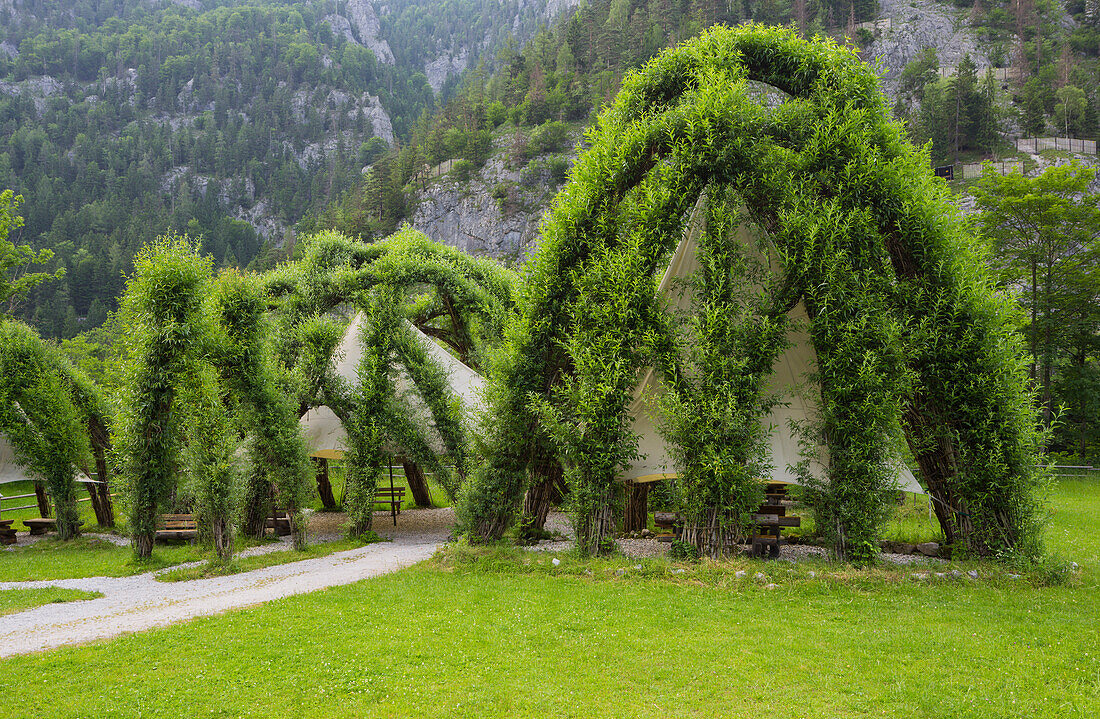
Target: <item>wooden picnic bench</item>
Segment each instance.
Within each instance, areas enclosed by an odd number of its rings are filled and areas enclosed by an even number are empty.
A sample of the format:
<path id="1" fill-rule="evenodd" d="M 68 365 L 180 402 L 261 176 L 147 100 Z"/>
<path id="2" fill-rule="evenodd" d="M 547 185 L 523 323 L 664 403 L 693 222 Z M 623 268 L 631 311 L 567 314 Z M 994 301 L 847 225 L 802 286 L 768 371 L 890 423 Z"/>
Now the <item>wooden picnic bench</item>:
<path id="1" fill-rule="evenodd" d="M 265 524 L 265 528 L 274 530 L 274 534 L 278 536 L 287 536 L 291 534 L 291 523 L 289 511 L 287 509 L 273 508 L 272 513 L 266 520 Z"/>
<path id="2" fill-rule="evenodd" d="M 155 540 L 194 540 L 197 536 L 197 523 L 193 514 L 163 514 L 158 516 Z"/>
<path id="3" fill-rule="evenodd" d="M 406 487 L 402 486 L 392 486 L 388 487 L 378 486 L 376 489 L 374 501 L 377 504 L 384 504 L 389 506 L 394 525 L 396 527 L 396 517 L 400 514 L 401 506 L 405 497 Z"/>
<path id="4" fill-rule="evenodd" d="M 766 556 L 774 559 L 779 556 L 782 542 L 781 529 L 787 527 L 799 527 L 801 522 L 800 516 L 786 516 L 787 508 L 794 503 L 789 500 L 786 483 L 769 483 L 765 489 L 765 499 L 754 515 L 754 530 L 751 543 L 752 556 L 758 558 Z"/>
<path id="5" fill-rule="evenodd" d="M 8 545 L 16 543 L 16 531 L 12 526 L 14 519 L 9 519 L 7 520 L 0 520 L 0 545 Z"/>
<path id="6" fill-rule="evenodd" d="M 43 518 L 33 518 L 23 519 L 22 522 L 28 529 L 31 535 L 42 535 L 52 531 L 56 531 L 56 518 L 45 517 Z M 77 527 L 83 526 L 83 522 L 78 522 Z"/>

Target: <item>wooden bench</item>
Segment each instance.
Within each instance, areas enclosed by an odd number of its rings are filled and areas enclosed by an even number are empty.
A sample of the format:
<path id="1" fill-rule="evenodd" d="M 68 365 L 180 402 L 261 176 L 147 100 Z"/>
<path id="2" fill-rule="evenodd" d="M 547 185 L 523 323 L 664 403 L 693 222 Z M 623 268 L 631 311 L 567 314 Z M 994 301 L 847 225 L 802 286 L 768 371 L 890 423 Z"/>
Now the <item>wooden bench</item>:
<path id="1" fill-rule="evenodd" d="M 396 518 L 400 513 L 406 490 L 405 486 L 391 487 L 387 487 L 377 486 L 375 492 L 374 503 L 388 505 L 389 507 L 394 526 L 396 526 Z"/>
<path id="2" fill-rule="evenodd" d="M 158 516 L 155 540 L 194 540 L 197 536 L 197 523 L 193 514 L 163 514 Z"/>
<path id="3" fill-rule="evenodd" d="M 288 510 L 275 508 L 272 512 L 271 516 L 267 517 L 265 524 L 265 528 L 274 530 L 274 534 L 278 536 L 287 536 L 291 534 L 291 522 Z"/>
<path id="4" fill-rule="evenodd" d="M 12 526 L 14 519 L 9 519 L 7 520 L 0 520 L 0 545 L 8 545 L 16 543 L 16 531 Z"/>
<path id="5" fill-rule="evenodd" d="M 22 523 L 28 528 L 30 535 L 43 535 L 50 531 L 56 531 L 56 520 L 53 518 L 31 518 L 22 520 Z"/>
<path id="6" fill-rule="evenodd" d="M 779 557 L 782 541 L 780 532 L 783 527 L 800 527 L 801 517 L 786 515 L 786 509 L 793 503 L 788 500 L 786 484 L 772 483 L 765 488 L 765 500 L 754 515 L 754 530 L 751 542 L 752 557 L 761 558 L 766 555 L 773 559 Z"/>

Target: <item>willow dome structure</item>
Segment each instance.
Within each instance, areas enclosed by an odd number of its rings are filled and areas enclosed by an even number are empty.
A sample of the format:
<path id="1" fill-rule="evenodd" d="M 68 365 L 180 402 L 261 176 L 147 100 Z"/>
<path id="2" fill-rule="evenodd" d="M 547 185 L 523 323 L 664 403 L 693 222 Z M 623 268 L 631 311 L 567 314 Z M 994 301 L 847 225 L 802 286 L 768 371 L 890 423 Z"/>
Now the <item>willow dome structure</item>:
<path id="1" fill-rule="evenodd" d="M 523 493 L 554 459 L 566 469 L 581 551 L 606 547 L 613 509 L 622 496 L 621 471 L 638 458 L 637 439 L 627 410 L 644 368 L 658 367 L 667 390 L 662 431 L 678 466 L 682 508 L 701 548 L 712 553 L 749 512 L 767 467 L 762 419 L 774 404 L 767 385 L 789 336 L 791 308 L 803 305 L 821 399 L 808 445 L 820 442 L 827 450 L 819 471 L 809 478 L 817 523 L 841 558 L 861 560 L 872 556 L 894 482 L 896 441 L 903 435 L 950 544 L 976 555 L 1034 546 L 1037 435 L 1010 303 L 995 293 L 982 259 L 945 187 L 890 115 L 875 74 L 854 52 L 827 40 L 804 40 L 788 30 L 748 25 L 716 28 L 664 53 L 627 78 L 615 103 L 603 113 L 568 184 L 543 224 L 543 245 L 528 271 L 528 283 L 503 366 L 489 381 L 495 422 L 487 441 L 487 460 L 468 482 L 458 509 L 463 528 L 474 541 L 499 538 L 514 519 Z M 706 214 L 690 316 L 678 319 L 658 300 L 657 284 L 701 196 Z M 782 102 L 760 102 L 758 82 L 781 92 Z M 756 248 L 737 240 L 746 224 L 761 241 Z M 768 278 L 754 278 L 761 264 L 771 270 Z"/>

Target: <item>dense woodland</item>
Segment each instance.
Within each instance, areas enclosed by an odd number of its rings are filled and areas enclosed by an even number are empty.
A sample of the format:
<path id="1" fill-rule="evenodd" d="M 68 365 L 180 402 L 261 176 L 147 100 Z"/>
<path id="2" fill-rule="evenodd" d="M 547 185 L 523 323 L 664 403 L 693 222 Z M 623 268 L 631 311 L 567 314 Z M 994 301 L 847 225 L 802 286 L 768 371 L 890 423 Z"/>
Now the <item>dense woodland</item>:
<path id="1" fill-rule="evenodd" d="M 14 240 L 55 253 L 40 269 L 60 277 L 35 287 L 14 312 L 49 337 L 71 338 L 100 326 L 114 309 L 137 248 L 170 228 L 203 237 L 203 250 L 217 265 L 266 268 L 293 247 L 293 235 L 331 228 L 364 240 L 386 236 L 412 215 L 427 170 L 451 159 L 451 176 L 462 180 L 504 147 L 508 164 L 534 183 L 564 181 L 575 134 L 615 95 L 625 72 L 715 23 L 791 23 L 806 34 L 825 33 L 867 47 L 875 36 L 856 24 L 876 17 L 874 1 L 594 0 L 535 32 L 543 3 L 470 1 L 390 3 L 381 10 L 380 36 L 392 49 L 394 64 L 379 61 L 370 50 L 333 29 L 332 14 L 347 13 L 348 2 L 205 1 L 197 11 L 176 4 L 122 0 L 111 3 L 30 1 L 0 9 L 0 126 L 8 143 L 0 148 L 0 185 L 23 195 L 26 223 Z M 894 109 L 916 143 L 928 143 L 934 165 L 989 158 L 1010 150 L 1013 136 L 1054 134 L 1096 138 L 1100 55 L 1100 5 L 1088 2 L 958 2 L 994 66 L 1009 68 L 1007 80 L 996 80 L 968 58 L 946 73 L 934 51 L 923 52 L 898 77 Z M 456 53 L 470 47 L 473 68 L 434 94 L 422 69 L 430 59 Z M 1096 381 L 1087 370 L 1075 370 L 1073 382 L 1049 380 L 1048 407 Z M 1095 350 L 1066 349 L 1066 361 L 1087 369 Z M 112 333 L 109 327 L 74 340 L 92 348 Z M 392 126 L 392 138 L 374 136 L 381 111 Z M 261 233 L 254 222 L 264 216 L 276 218 Z M 512 36 L 517 29 L 534 35 L 526 44 Z M 102 361 L 103 351 L 89 350 L 84 361 Z"/>
<path id="2" fill-rule="evenodd" d="M 333 30 L 332 15 L 348 11 L 346 2 L 312 0 L 304 2 L 205 2 L 200 12 L 169 2 L 49 2 L 30 0 L 0 10 L 0 132 L 7 141 L 0 149 L 0 185 L 26 197 L 21 241 L 54 251 L 53 268 L 66 268 L 65 280 L 38 288 L 23 304 L 20 315 L 47 336 L 68 337 L 99 324 L 114 310 L 133 256 L 143 244 L 170 228 L 204 238 L 204 249 L 218 264 L 248 266 L 261 251 L 265 238 L 249 220 L 273 219 L 265 229 L 273 251 L 287 239 L 273 228 L 291 227 L 310 208 L 322 205 L 358 180 L 361 169 L 394 139 L 379 135 L 373 118 L 384 112 L 396 138 L 406 137 L 417 118 L 437 101 L 423 71 L 426 61 L 473 37 L 473 53 L 533 29 L 537 16 L 517 2 L 390 2 L 379 31 L 394 53 L 395 63 L 381 62 L 370 49 Z"/>

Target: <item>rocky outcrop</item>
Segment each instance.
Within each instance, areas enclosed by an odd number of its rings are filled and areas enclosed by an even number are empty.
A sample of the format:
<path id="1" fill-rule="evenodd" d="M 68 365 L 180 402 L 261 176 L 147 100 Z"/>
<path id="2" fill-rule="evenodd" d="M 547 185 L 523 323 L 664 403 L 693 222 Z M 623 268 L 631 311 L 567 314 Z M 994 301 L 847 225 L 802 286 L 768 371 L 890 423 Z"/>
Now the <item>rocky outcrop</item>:
<path id="1" fill-rule="evenodd" d="M 888 93 L 895 91 L 901 71 L 926 48 L 932 47 L 936 49 L 941 67 L 950 68 L 959 64 L 965 55 L 969 55 L 980 71 L 990 66 L 989 58 L 981 48 L 967 20 L 968 12 L 931 0 L 880 0 L 879 19 L 890 19 L 890 28 L 880 31 L 863 53 L 863 57 L 870 62 L 879 61 L 885 74 L 884 83 Z"/>
<path id="2" fill-rule="evenodd" d="M 393 53 L 387 42 L 380 38 L 381 24 L 374 6 L 366 0 L 348 0 L 345 11 L 345 15 L 356 32 L 356 40 L 362 45 L 370 49 L 379 61 L 386 64 L 395 64 L 395 59 Z"/>
<path id="3" fill-rule="evenodd" d="M 519 183 L 520 173 L 505 168 L 501 154 L 489 160 L 475 177 L 466 182 L 456 182 L 448 176 L 433 182 L 421 196 L 412 220 L 413 227 L 433 239 L 472 254 L 519 260 L 537 246 L 539 221 L 551 194 L 544 185 L 525 190 Z"/>
<path id="4" fill-rule="evenodd" d="M 470 54 L 468 48 L 462 47 L 456 55 L 442 55 L 434 60 L 425 64 L 425 74 L 433 91 L 438 94 L 443 85 L 450 76 L 459 74 L 468 68 Z"/>

